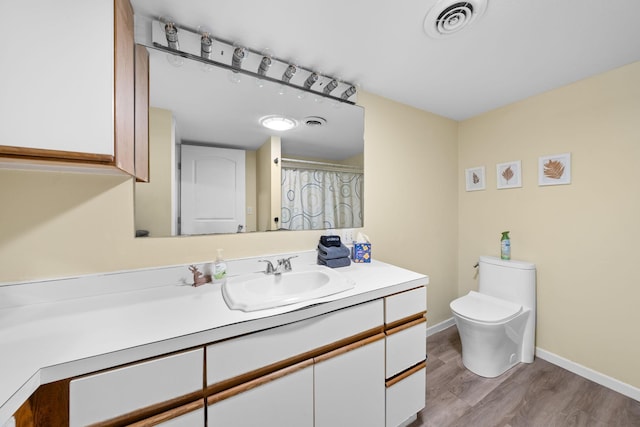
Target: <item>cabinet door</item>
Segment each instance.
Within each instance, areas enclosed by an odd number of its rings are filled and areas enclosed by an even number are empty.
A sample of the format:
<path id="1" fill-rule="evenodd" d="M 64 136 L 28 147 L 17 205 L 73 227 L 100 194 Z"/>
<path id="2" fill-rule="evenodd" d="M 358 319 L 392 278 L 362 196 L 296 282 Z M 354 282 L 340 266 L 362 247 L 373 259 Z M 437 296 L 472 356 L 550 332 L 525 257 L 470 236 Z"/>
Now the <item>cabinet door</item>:
<path id="1" fill-rule="evenodd" d="M 70 399 L 69 404 L 70 426 L 82 426 L 107 420 L 126 415 L 177 398 L 194 394 L 202 390 L 204 352 L 202 348 L 106 371 L 72 380 L 70 384 Z"/>
<path id="2" fill-rule="evenodd" d="M 425 359 L 426 351 L 426 318 L 421 318 L 390 330 L 386 331 L 386 378 L 390 378 L 404 370 L 419 363 Z"/>
<path id="3" fill-rule="evenodd" d="M 8 146 L 6 150 L 0 146 L 0 153 L 11 153 L 11 148 L 48 150 L 54 155 L 59 151 L 79 155 L 85 154 L 102 155 L 107 159 L 114 157 L 114 119 L 113 115 L 114 79 L 114 1 L 81 2 L 74 0 L 0 2 L 0 16 L 7 17 L 3 21 L 3 31 L 16 39 L 0 44 L 0 55 L 9 62 L 3 68 L 0 84 L 0 115 L 2 122 L 0 129 L 0 145 Z M 44 28 L 53 33 L 51 45 L 43 35 Z"/>
<path id="4" fill-rule="evenodd" d="M 386 427 L 394 427 L 402 424 L 424 408 L 426 399 L 426 362 L 422 362 L 391 380 L 387 381 L 386 400 Z"/>
<path id="5" fill-rule="evenodd" d="M 384 426 L 385 420 L 384 335 L 380 334 L 373 337 L 333 351 L 317 358 L 314 366 L 315 422 L 315 427 L 356 426 Z"/>
<path id="6" fill-rule="evenodd" d="M 313 413 L 314 409 L 313 394 L 313 361 L 309 360 L 213 395 L 208 398 L 208 427 L 253 427 L 257 426 L 298 427 L 313 426 Z"/>

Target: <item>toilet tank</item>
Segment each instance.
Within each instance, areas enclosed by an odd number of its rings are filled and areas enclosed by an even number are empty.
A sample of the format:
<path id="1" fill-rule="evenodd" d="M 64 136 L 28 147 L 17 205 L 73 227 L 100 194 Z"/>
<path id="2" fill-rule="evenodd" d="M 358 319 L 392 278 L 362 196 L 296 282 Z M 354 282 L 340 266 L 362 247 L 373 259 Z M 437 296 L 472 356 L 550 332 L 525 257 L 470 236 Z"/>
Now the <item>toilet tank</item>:
<path id="1" fill-rule="evenodd" d="M 498 258 L 486 256 L 481 256 L 479 260 L 479 292 L 485 294 L 520 304 L 535 310 L 536 302 L 536 269 L 535 264 L 523 261 L 509 260 L 503 260 Z"/>

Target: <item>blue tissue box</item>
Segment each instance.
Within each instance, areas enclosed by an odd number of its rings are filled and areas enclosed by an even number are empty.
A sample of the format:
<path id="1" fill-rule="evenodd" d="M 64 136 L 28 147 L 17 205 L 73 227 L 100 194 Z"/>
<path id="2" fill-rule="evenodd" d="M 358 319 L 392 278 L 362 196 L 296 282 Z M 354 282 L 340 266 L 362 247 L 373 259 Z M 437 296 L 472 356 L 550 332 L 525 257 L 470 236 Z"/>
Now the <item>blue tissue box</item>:
<path id="1" fill-rule="evenodd" d="M 372 245 L 369 243 L 353 243 L 352 254 L 352 258 L 353 262 L 358 263 L 371 263 L 371 253 Z"/>

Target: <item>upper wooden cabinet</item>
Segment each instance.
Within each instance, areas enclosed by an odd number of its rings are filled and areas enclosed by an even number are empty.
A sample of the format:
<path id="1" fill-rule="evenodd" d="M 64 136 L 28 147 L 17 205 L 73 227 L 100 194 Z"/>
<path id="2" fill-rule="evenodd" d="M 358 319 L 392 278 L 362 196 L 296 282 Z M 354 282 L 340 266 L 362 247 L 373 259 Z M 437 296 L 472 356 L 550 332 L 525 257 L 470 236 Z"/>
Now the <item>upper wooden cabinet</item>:
<path id="1" fill-rule="evenodd" d="M 133 20 L 133 10 L 128 0 L 103 0 L 91 2 L 72 0 L 51 1 L 39 0 L 35 2 L 1 2 L 0 13 L 7 18 L 8 34 L 12 34 L 11 41 L 0 45 L 0 54 L 7 59 L 0 82 L 0 115 L 2 122 L 0 129 L 0 161 L 4 166 L 31 163 L 46 167 L 54 165 L 77 165 L 119 170 L 146 181 L 148 174 L 148 141 L 142 140 L 149 132 L 145 129 L 136 139 L 136 121 L 146 127 L 148 110 L 139 109 L 140 120 L 136 120 L 135 99 L 136 84 L 148 92 L 148 74 L 145 55 L 135 55 Z M 136 66 L 143 71 L 136 76 Z M 138 142 L 142 148 L 136 149 Z"/>

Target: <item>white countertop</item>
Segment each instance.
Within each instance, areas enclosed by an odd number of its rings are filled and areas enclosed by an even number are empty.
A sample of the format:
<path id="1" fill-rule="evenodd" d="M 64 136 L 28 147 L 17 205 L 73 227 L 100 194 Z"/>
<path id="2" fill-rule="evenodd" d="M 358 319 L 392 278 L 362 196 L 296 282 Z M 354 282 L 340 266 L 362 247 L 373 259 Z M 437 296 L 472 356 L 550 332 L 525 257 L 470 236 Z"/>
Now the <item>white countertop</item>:
<path id="1" fill-rule="evenodd" d="M 308 302 L 252 312 L 230 310 L 224 301 L 219 284 L 208 284 L 197 287 L 189 286 L 190 274 L 186 266 L 179 266 L 48 281 L 44 282 L 0 285 L 0 425 L 4 424 L 27 398 L 42 384 L 126 363 L 216 341 L 249 332 L 294 322 L 419 286 L 429 284 L 427 276 L 374 260 L 366 264 L 353 264 L 336 270 L 356 283 L 354 289 Z M 257 264 L 257 258 L 228 261 L 230 275 L 247 273 L 265 267 Z M 293 267 L 315 264 L 315 250 L 298 254 L 299 258 L 292 261 Z"/>

